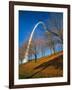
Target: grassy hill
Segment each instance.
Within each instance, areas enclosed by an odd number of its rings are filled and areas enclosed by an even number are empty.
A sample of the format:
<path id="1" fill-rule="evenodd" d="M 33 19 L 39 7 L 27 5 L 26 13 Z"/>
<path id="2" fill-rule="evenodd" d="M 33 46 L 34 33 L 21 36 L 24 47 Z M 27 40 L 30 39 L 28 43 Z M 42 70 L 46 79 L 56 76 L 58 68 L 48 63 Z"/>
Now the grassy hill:
<path id="1" fill-rule="evenodd" d="M 62 77 L 63 75 L 63 52 L 61 52 L 63 51 L 59 52 L 49 56 L 47 56 L 37 59 L 37 60 L 36 64 L 34 60 L 33 60 L 27 63 L 19 65 L 19 79 L 23 79 L 27 78 L 25 79 L 30 78 L 38 78 L 53 77 Z"/>

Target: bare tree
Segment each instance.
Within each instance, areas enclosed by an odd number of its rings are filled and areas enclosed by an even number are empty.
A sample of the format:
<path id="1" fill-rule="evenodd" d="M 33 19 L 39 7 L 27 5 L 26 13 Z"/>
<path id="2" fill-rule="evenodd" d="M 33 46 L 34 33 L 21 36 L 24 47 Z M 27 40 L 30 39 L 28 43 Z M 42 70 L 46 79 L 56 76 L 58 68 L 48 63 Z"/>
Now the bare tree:
<path id="1" fill-rule="evenodd" d="M 62 44 L 63 42 L 63 18 L 62 14 L 57 13 L 55 14 L 51 14 L 49 19 L 47 21 L 47 30 L 50 32 L 59 39 Z"/>

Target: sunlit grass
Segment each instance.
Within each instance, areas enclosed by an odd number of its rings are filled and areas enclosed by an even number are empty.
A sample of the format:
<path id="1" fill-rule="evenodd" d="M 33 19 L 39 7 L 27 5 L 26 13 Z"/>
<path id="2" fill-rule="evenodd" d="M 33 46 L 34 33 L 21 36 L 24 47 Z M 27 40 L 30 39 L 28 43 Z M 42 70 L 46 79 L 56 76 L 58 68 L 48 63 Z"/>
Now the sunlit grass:
<path id="1" fill-rule="evenodd" d="M 28 62 L 25 64 L 23 64 L 19 65 L 19 79 L 32 78 L 38 78 L 53 77 L 59 77 L 63 76 L 63 51 L 59 52 L 58 52 L 54 54 L 40 58 L 36 61 L 38 62 L 35 62 L 35 60 L 33 60 L 29 62 Z"/>

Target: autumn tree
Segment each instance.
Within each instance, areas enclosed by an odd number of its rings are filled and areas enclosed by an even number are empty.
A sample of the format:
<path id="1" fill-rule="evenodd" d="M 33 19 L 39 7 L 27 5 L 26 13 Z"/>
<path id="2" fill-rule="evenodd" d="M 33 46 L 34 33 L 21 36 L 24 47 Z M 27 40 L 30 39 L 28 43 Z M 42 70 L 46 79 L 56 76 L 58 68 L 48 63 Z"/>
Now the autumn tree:
<path id="1" fill-rule="evenodd" d="M 22 64 L 23 62 L 23 61 L 25 54 L 27 46 L 27 42 L 26 42 L 22 45 L 23 46 L 19 48 L 19 63 Z"/>

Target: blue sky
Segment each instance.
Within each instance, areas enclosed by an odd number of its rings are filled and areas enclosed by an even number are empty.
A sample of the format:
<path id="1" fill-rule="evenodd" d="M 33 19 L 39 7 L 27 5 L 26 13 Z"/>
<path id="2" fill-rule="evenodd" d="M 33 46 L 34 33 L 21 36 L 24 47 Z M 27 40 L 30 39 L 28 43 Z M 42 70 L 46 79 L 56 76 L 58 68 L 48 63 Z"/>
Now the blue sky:
<path id="1" fill-rule="evenodd" d="M 56 17 L 60 15 L 62 19 L 63 16 L 62 13 L 49 12 L 45 12 L 33 11 L 21 11 L 20 9 L 19 14 L 19 47 L 21 47 L 24 42 L 28 40 L 32 31 L 34 27 L 37 22 L 42 21 L 43 21 L 46 25 L 48 20 L 49 18 L 49 21 L 52 14 L 55 18 Z M 41 30 L 43 31 L 43 27 L 40 25 L 36 28 L 39 29 L 41 29 L 40 32 L 38 29 L 37 31 L 37 33 L 40 33 L 39 36 L 41 36 Z M 48 26 L 47 24 L 47 27 L 51 27 L 52 26 Z"/>
<path id="2" fill-rule="evenodd" d="M 21 46 L 28 40 L 29 40 L 30 35 L 34 27 L 39 21 L 43 21 L 46 25 L 47 28 L 50 29 L 53 27 L 51 23 L 50 25 L 49 23 L 52 19 L 56 18 L 58 22 L 58 26 L 57 24 L 58 27 L 56 28 L 63 29 L 63 23 L 59 21 L 63 20 L 63 13 L 48 12 L 44 12 L 34 11 L 21 11 L 20 9 L 19 14 L 19 47 L 23 47 Z M 36 35 L 37 39 L 39 36 L 39 38 L 43 36 L 44 32 L 45 32 L 43 27 L 44 26 L 40 25 L 36 28 L 38 30 L 35 30 L 33 37 Z M 56 50 L 58 51 L 62 50 L 62 46 L 60 49 L 60 46 L 56 46 Z M 52 52 L 49 50 L 47 50 L 46 53 L 48 55 Z M 39 52 L 38 57 L 40 57 L 40 53 Z"/>
<path id="3" fill-rule="evenodd" d="M 41 20 L 41 21 L 45 22 L 48 18 L 49 15 L 46 11 L 45 13 L 41 12 L 25 11 L 19 11 L 19 45 L 21 46 L 24 41 L 28 40 L 28 39 L 30 35 L 32 30 L 37 22 Z M 39 28 L 39 27 L 38 26 L 38 28 Z"/>

